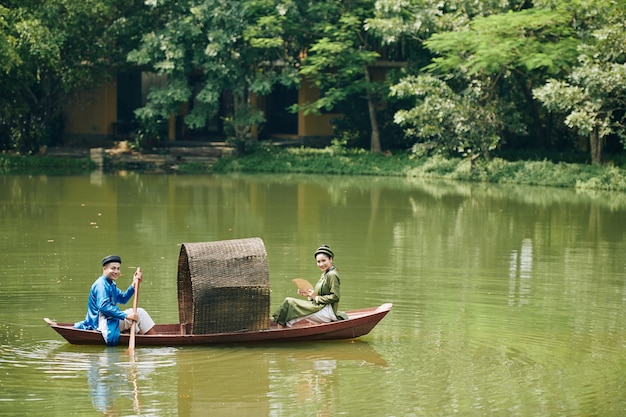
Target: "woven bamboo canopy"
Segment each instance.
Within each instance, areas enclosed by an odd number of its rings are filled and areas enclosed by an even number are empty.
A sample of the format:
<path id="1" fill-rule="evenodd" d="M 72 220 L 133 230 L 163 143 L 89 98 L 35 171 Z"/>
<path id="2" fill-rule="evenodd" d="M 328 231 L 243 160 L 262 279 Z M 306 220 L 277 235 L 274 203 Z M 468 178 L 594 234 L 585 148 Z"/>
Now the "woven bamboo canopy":
<path id="1" fill-rule="evenodd" d="M 265 329 L 269 327 L 270 290 L 269 283 L 269 271 L 264 243 L 260 237 L 209 242 L 182 243 L 178 261 L 178 295 L 180 323 L 186 327 L 188 333 L 198 334 Z"/>

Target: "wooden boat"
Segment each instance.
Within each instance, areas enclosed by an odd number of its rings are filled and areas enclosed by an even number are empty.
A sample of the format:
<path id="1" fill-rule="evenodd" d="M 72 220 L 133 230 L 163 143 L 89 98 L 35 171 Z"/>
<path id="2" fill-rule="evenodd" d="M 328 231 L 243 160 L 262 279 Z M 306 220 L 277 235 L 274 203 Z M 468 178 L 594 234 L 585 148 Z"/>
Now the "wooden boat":
<path id="1" fill-rule="evenodd" d="M 157 335 L 136 335 L 136 346 L 173 346 L 268 342 L 330 340 L 351 339 L 366 335 L 385 317 L 392 307 L 391 302 L 375 307 L 347 311 L 348 319 L 322 324 L 312 324 L 302 321 L 291 327 L 283 327 L 273 324 L 267 329 L 255 331 L 245 331 L 205 334 L 188 334 L 184 326 L 180 324 L 157 324 L 155 328 Z M 44 319 L 51 327 L 71 344 L 84 345 L 105 345 L 101 332 L 91 330 L 83 330 L 74 328 L 72 323 L 58 323 L 48 319 Z M 128 345 L 129 334 L 121 334 L 119 346 Z"/>

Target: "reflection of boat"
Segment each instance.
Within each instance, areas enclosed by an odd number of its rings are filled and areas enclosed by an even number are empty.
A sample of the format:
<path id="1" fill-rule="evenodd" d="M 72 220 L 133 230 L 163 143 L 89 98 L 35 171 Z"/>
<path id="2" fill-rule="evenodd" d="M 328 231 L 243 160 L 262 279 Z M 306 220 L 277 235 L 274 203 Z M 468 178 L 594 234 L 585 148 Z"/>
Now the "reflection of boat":
<path id="1" fill-rule="evenodd" d="M 274 324 L 268 329 L 253 331 L 244 331 L 204 334 L 189 334 L 185 326 L 178 324 L 155 325 L 156 335 L 136 335 L 136 346 L 172 346 L 262 342 L 301 341 L 351 339 L 368 334 L 385 316 L 392 308 L 392 303 L 387 303 L 380 306 L 356 310 L 347 311 L 348 319 L 322 324 L 307 324 L 300 322 L 295 326 L 290 328 L 280 327 Z M 74 328 L 72 323 L 57 323 L 46 319 L 47 323 L 70 343 L 85 345 L 104 345 L 104 341 L 100 332 L 92 330 L 83 330 Z M 129 334 L 121 334 L 119 345 L 128 345 Z"/>
<path id="2" fill-rule="evenodd" d="M 386 362 L 366 339 L 362 338 L 350 341 L 295 343 L 268 343 L 251 345 L 223 346 L 212 346 L 201 349 L 175 349 L 176 365 L 173 371 L 177 374 L 177 382 L 168 386 L 177 389 L 178 416 L 183 417 L 205 416 L 210 409 L 210 417 L 248 417 L 280 415 L 320 416 L 325 414 L 316 412 L 339 403 L 342 391 L 356 373 L 360 376 L 380 374 L 377 368 L 387 366 Z M 286 412 L 295 402 L 299 403 L 295 412 Z M 325 415 L 340 415 L 336 412 Z M 160 395 L 151 390 L 152 395 Z"/>
<path id="3" fill-rule="evenodd" d="M 362 365 L 372 365 L 386 367 L 388 362 L 365 340 L 360 339 L 351 342 L 328 345 L 323 343 L 314 343 L 303 345 L 301 349 L 294 348 L 290 344 L 286 352 L 281 352 L 281 357 L 291 363 L 295 362 L 298 363 L 316 362 L 320 363 L 327 362 L 342 362 L 355 361 Z"/>

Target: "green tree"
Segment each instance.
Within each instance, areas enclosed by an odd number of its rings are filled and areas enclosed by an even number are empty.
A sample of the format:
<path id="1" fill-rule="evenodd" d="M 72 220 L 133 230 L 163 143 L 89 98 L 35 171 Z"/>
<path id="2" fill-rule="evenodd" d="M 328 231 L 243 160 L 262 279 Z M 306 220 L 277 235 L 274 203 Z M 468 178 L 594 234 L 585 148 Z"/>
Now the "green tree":
<path id="1" fill-rule="evenodd" d="M 438 55 L 427 68 L 438 74 L 454 74 L 456 80 L 480 81 L 484 88 L 484 102 L 495 101 L 504 98 L 502 93 L 519 92 L 518 100 L 526 104 L 519 107 L 517 111 L 529 115 L 530 126 L 538 145 L 542 147 L 545 143 L 545 133 L 539 104 L 532 95 L 532 87 L 543 84 L 549 75 L 563 74 L 575 63 L 576 47 L 578 43 L 570 26 L 572 16 L 560 10 L 536 9 L 528 9 L 517 12 L 509 12 L 474 19 L 465 30 L 435 34 L 426 42 L 426 46 Z"/>
<path id="2" fill-rule="evenodd" d="M 545 85 L 534 90 L 534 95 L 550 110 L 565 113 L 565 125 L 589 137 L 591 160 L 593 164 L 602 163 L 603 142 L 608 135 L 617 134 L 626 144 L 626 48 L 626 31 L 624 25 L 626 18 L 626 7 L 621 3 L 615 2 L 611 8 L 605 9 L 604 16 L 597 18 L 604 23 L 579 47 L 578 64 L 564 80 L 550 79 Z"/>
<path id="3" fill-rule="evenodd" d="M 394 116 L 395 122 L 402 126 L 406 137 L 414 140 L 413 152 L 419 156 L 433 152 L 441 153 L 447 156 L 460 155 L 474 159 L 480 156 L 487 158 L 499 142 L 502 125 L 501 111 L 505 110 L 494 102 L 479 105 L 484 88 L 477 83 L 466 89 L 460 94 L 455 93 L 444 81 L 428 75 L 404 77 L 402 81 L 392 87 L 391 94 L 401 98 L 412 98 L 416 102 L 410 109 L 400 110 Z"/>
<path id="4" fill-rule="evenodd" d="M 137 111 L 143 121 L 166 119 L 178 113 L 181 106 L 193 101 L 194 105 L 184 119 L 187 126 L 193 129 L 204 127 L 219 109 L 220 98 L 225 92 L 233 95 L 233 109 L 225 118 L 233 140 L 241 146 L 252 140 L 251 129 L 264 121 L 264 116 L 252 101 L 253 95 L 265 95 L 271 92 L 274 85 L 278 83 L 287 86 L 296 85 L 299 80 L 294 64 L 297 57 L 297 50 L 292 48 L 293 41 L 290 37 L 289 24 L 298 20 L 299 11 L 295 3 L 266 0 L 229 1 L 225 0 L 156 0 L 149 3 L 167 16 L 167 20 L 158 28 L 144 35 L 141 46 L 128 56 L 131 61 L 148 67 L 157 73 L 167 76 L 164 87 L 154 89 L 149 93 L 147 105 Z"/>
<path id="5" fill-rule="evenodd" d="M 321 2 L 311 3 L 307 14 L 310 19 L 317 22 L 312 28 L 314 38 L 306 53 L 300 72 L 304 79 L 314 84 L 320 91 L 320 98 L 301 107 L 306 112 L 318 113 L 323 110 L 330 111 L 340 108 L 347 100 L 366 99 L 370 126 L 370 151 L 381 152 L 379 125 L 377 118 L 384 84 L 373 81 L 370 67 L 380 56 L 380 45 L 367 29 L 365 20 L 374 14 L 374 2 L 370 0 L 345 1 L 339 0 L 327 0 Z"/>
<path id="6" fill-rule="evenodd" d="M 0 57 L 3 57 L 0 61 L 0 71 L 7 73 L 15 66 L 19 64 L 19 56 L 15 49 L 15 39 L 9 30 L 9 26 L 6 18 L 9 17 L 10 10 L 0 4 Z"/>
<path id="7" fill-rule="evenodd" d="M 573 7 L 569 2 L 565 5 L 543 4 L 534 8 L 526 1 L 488 1 L 482 2 L 460 1 L 433 2 L 425 0 L 378 0 L 377 5 L 377 16 L 368 23 L 386 40 L 415 39 L 427 46 L 430 61 L 416 71 L 410 66 L 407 71 L 408 84 L 416 84 L 412 74 L 421 75 L 425 70 L 446 82 L 455 95 L 446 95 L 442 101 L 459 100 L 457 104 L 460 108 L 473 107 L 487 120 L 496 121 L 491 131 L 497 136 L 497 143 L 512 142 L 532 132 L 537 144 L 544 145 L 547 135 L 541 105 L 533 97 L 532 88 L 545 82 L 548 77 L 566 74 L 575 61 L 577 40 L 573 25 L 578 7 Z M 432 119 L 436 121 L 438 108 L 429 109 L 428 104 L 437 101 L 431 98 L 425 101 L 416 96 L 416 105 L 424 112 L 433 111 Z M 408 118 L 411 112 L 404 112 L 395 118 L 406 126 L 416 126 Z M 485 144 L 493 142 L 489 139 L 463 148 L 486 151 Z M 414 136 L 419 130 L 408 132 L 407 137 L 432 143 L 432 138 Z M 460 131 L 451 130 L 448 142 L 442 143 L 442 149 L 450 150 L 449 143 Z M 393 89 L 395 95 L 401 92 L 405 97 L 411 89 L 401 80 L 404 87 Z M 476 134 L 467 134 L 478 139 L 485 127 L 476 125 Z M 421 85 L 431 85 L 433 81 L 426 77 Z M 459 143 L 467 143 L 464 138 L 457 138 Z"/>
<path id="8" fill-rule="evenodd" d="M 139 0 L 126 1 L 74 0 L 48 0 L 43 8 L 41 2 L 34 0 L 7 0 L 0 11 L 0 25 L 4 26 L 0 40 L 0 48 L 3 52 L 3 75 L 0 79 L 0 144 L 5 148 L 12 148 L 25 153 L 34 151 L 41 145 L 49 144 L 59 140 L 62 129 L 62 110 L 76 92 L 97 85 L 109 75 L 112 67 L 117 67 L 116 57 L 122 56 L 116 50 L 117 37 L 135 29 L 126 15 L 130 7 L 143 7 Z"/>
<path id="9" fill-rule="evenodd" d="M 473 18 L 511 11 L 518 11 L 528 7 L 526 0 L 484 0 L 480 1 L 468 0 L 450 0 L 444 1 L 422 0 L 377 0 L 375 4 L 375 14 L 367 20 L 367 26 L 378 34 L 386 44 L 392 44 L 407 39 L 411 39 L 423 42 L 436 33 L 463 30 Z"/>

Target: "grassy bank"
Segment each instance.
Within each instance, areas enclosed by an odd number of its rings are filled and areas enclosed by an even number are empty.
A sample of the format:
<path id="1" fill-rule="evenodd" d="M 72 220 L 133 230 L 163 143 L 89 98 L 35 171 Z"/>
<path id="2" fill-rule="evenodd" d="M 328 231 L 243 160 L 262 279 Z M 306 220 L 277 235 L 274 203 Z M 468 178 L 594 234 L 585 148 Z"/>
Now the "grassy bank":
<path id="1" fill-rule="evenodd" d="M 178 173 L 226 173 L 235 172 L 256 173 L 295 173 L 413 177 L 472 182 L 530 185 L 626 192 L 626 169 L 616 165 L 591 165 L 583 163 L 553 162 L 547 159 L 509 161 L 502 158 L 494 158 L 489 161 L 476 160 L 473 164 L 468 159 L 435 157 L 415 159 L 404 153 L 390 155 L 374 154 L 364 151 L 348 151 L 331 148 L 324 149 L 267 147 L 249 155 L 234 157 L 222 157 L 212 165 L 196 163 L 182 164 L 176 168 Z M 88 158 L 78 158 L 43 156 L 28 156 L 0 154 L 0 174 L 74 174 L 88 172 L 96 167 Z M 131 164 L 127 166 L 115 165 L 117 169 L 142 170 L 141 165 Z"/>
<path id="2" fill-rule="evenodd" d="M 88 172 L 96 166 L 87 158 L 58 157 L 52 156 L 30 156 L 11 154 L 0 154 L 0 174 L 29 174 L 33 175 L 38 174 L 75 174 Z"/>
<path id="3" fill-rule="evenodd" d="M 626 169 L 611 165 L 593 165 L 542 160 L 509 161 L 499 158 L 494 158 L 489 161 L 478 160 L 473 163 L 466 159 L 456 158 L 447 159 L 439 156 L 415 160 L 406 154 L 391 155 L 373 154 L 363 151 L 345 151 L 337 152 L 330 148 L 321 150 L 299 148 L 275 149 L 269 148 L 260 150 L 254 154 L 235 158 L 221 158 L 212 168 L 214 172 L 228 172 L 317 173 L 344 175 L 404 176 L 462 181 L 509 184 L 518 184 L 626 192 Z"/>

